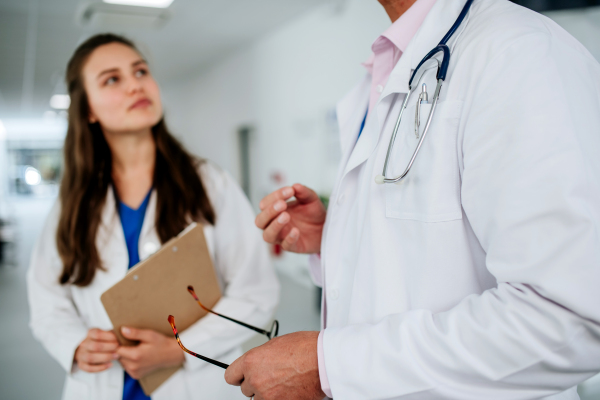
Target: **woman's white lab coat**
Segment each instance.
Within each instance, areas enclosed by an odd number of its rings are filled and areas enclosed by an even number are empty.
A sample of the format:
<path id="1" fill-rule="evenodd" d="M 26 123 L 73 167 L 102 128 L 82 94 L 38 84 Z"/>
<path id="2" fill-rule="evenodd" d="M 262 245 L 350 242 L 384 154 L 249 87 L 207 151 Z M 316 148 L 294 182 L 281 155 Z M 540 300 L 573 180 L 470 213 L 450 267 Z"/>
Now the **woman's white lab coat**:
<path id="1" fill-rule="evenodd" d="M 117 361 L 109 370 L 99 373 L 85 373 L 73 363 L 74 352 L 91 328 L 114 329 L 100 301 L 101 294 L 124 277 L 128 269 L 128 254 L 121 223 L 116 209 L 113 191 L 109 189 L 96 242 L 105 271 L 97 271 L 92 284 L 82 288 L 71 285 L 59 285 L 58 280 L 62 267 L 56 248 L 55 241 L 59 209 L 57 204 L 49 216 L 41 236 L 33 253 L 28 278 L 29 299 L 31 310 L 31 327 L 35 336 L 67 372 L 63 398 L 76 400 L 85 399 L 120 400 L 123 392 L 123 369 Z M 218 312 L 258 326 L 267 326 L 278 302 L 279 286 L 260 232 L 254 225 L 254 214 L 245 196 L 230 175 L 206 162 L 200 168 L 203 183 L 216 214 L 216 224 L 203 229 L 224 295 L 214 309 Z M 152 394 L 152 399 L 244 399 L 238 388 L 229 386 L 224 382 L 224 370 L 187 355 L 184 366 Z M 187 347 L 202 355 L 229 363 L 241 355 L 240 345 L 252 336 L 254 332 L 210 314 L 180 334 Z M 139 257 L 144 260 L 161 246 L 155 227 L 156 191 L 151 194 L 139 241 Z"/>
<path id="2" fill-rule="evenodd" d="M 408 177 L 399 184 L 376 185 L 374 178 L 381 173 L 392 130 L 408 87 L 409 76 L 423 56 L 435 47 L 456 19 L 466 0 L 438 0 L 394 69 L 358 141 L 357 136 L 369 99 L 370 76 L 338 104 L 343 160 L 331 198 L 322 243 L 321 272 L 326 304 L 323 360 L 335 400 L 402 399 L 540 399 L 578 399 L 574 386 L 600 370 L 600 66 L 584 47 L 549 19 L 504 0 L 474 0 L 467 26 L 454 50 L 448 76 L 428 135 Z M 414 128 L 416 95 L 412 96 L 391 157 L 389 177 L 402 173 L 417 143 Z M 433 69 L 425 78 L 431 98 L 436 83 Z"/>

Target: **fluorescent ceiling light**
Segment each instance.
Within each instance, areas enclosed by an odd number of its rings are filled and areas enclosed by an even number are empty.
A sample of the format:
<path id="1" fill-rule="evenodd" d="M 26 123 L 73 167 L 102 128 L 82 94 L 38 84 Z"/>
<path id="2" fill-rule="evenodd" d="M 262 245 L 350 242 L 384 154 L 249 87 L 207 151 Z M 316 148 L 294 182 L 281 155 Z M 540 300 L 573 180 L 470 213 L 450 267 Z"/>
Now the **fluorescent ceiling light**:
<path id="1" fill-rule="evenodd" d="M 126 5 L 133 6 L 151 7 L 158 8 L 165 8 L 169 7 L 173 0 L 103 0 L 105 3 L 114 4 Z"/>
<path id="2" fill-rule="evenodd" d="M 25 180 L 28 185 L 33 186 L 40 184 L 42 180 L 40 172 L 35 168 L 30 166 L 28 166 L 25 171 Z"/>
<path id="3" fill-rule="evenodd" d="M 55 109 L 64 110 L 69 108 L 70 103 L 70 99 L 69 95 L 60 94 L 56 94 L 51 97 L 50 102 L 50 106 Z"/>

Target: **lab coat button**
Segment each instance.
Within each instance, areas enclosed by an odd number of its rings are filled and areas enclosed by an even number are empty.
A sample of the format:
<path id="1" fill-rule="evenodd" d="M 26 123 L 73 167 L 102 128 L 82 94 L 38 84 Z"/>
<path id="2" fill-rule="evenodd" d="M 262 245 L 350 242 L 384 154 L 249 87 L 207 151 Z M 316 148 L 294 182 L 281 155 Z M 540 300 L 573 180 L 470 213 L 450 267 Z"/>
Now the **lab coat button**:
<path id="1" fill-rule="evenodd" d="M 156 252 L 158 250 L 158 246 L 154 243 L 152 242 L 148 242 L 144 244 L 143 248 L 144 252 L 148 254 L 152 254 Z"/>
<path id="2" fill-rule="evenodd" d="M 334 289 L 331 290 L 331 292 L 330 296 L 333 300 L 337 300 L 339 297 L 339 290 L 334 288 Z"/>
<path id="3" fill-rule="evenodd" d="M 382 93 L 383 91 L 383 86 L 381 85 L 377 85 L 376 89 L 378 93 Z"/>

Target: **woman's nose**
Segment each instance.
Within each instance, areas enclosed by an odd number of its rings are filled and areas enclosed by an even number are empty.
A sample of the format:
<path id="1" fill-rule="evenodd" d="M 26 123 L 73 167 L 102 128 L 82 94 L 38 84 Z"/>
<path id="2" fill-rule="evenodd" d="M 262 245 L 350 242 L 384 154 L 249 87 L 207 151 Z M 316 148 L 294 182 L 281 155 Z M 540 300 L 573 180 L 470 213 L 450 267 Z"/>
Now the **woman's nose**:
<path id="1" fill-rule="evenodd" d="M 142 90 L 142 84 L 139 80 L 134 77 L 133 77 L 128 80 L 127 91 L 132 94 Z"/>

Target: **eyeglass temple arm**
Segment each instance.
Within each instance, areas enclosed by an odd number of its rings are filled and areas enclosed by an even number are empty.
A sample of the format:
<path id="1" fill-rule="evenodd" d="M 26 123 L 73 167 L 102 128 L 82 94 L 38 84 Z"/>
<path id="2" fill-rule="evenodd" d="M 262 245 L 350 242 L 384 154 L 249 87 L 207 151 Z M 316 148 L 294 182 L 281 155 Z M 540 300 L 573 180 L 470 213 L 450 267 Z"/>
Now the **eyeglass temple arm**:
<path id="1" fill-rule="evenodd" d="M 175 321 L 173 316 L 169 314 L 168 320 L 171 326 L 174 333 L 176 339 L 181 349 L 189 354 L 209 363 L 222 368 L 227 369 L 229 365 L 203 356 L 193 352 L 187 349 L 182 343 L 179 337 L 177 329 L 175 325 Z"/>
<path id="2" fill-rule="evenodd" d="M 221 314 L 214 311 L 206 307 L 201 303 L 194 290 L 192 286 L 188 286 L 188 290 L 193 297 L 200 306 L 202 308 L 206 311 L 243 326 L 247 328 L 255 331 L 266 336 L 271 340 L 273 331 L 270 332 L 265 330 L 248 324 L 243 322 Z"/>

